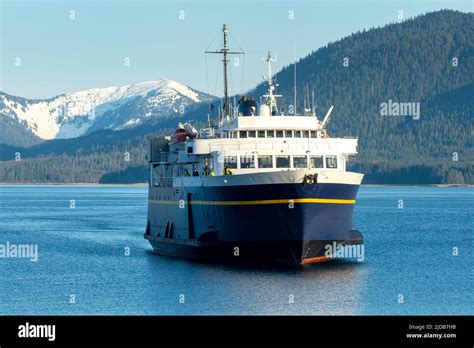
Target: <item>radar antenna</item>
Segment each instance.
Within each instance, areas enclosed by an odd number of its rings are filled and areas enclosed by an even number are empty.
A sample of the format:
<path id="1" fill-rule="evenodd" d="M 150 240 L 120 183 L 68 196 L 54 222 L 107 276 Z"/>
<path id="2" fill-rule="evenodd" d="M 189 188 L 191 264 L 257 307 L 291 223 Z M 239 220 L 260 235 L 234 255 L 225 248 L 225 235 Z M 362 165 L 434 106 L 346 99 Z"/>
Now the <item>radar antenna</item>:
<path id="1" fill-rule="evenodd" d="M 278 111 L 276 100 L 276 97 L 282 97 L 282 95 L 274 95 L 273 93 L 275 89 L 276 86 L 273 81 L 272 74 L 272 68 L 271 64 L 277 60 L 273 58 L 272 59 L 271 53 L 269 50 L 266 59 L 261 59 L 266 61 L 268 65 L 268 75 L 266 78 L 268 85 L 268 93 L 262 96 L 266 98 L 266 104 L 269 106 L 270 110 L 270 114 L 273 115 L 277 113 Z"/>

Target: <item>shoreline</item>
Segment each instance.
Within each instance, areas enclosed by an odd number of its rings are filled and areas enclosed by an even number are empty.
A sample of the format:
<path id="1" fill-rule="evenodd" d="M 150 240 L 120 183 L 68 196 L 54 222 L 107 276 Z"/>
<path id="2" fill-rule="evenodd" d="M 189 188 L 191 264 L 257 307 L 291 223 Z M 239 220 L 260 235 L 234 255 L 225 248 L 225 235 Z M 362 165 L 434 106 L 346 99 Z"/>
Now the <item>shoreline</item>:
<path id="1" fill-rule="evenodd" d="M 121 184 L 119 183 L 115 184 L 111 184 L 89 183 L 37 183 L 33 182 L 11 183 L 0 182 L 0 186 L 136 186 L 140 187 L 142 186 L 147 187 L 149 183 L 139 183 L 127 184 L 125 183 Z"/>
<path id="2" fill-rule="evenodd" d="M 28 182 L 16 183 L 0 182 L 0 186 L 106 186 L 125 186 L 148 187 L 148 182 L 127 184 L 128 183 L 115 183 L 111 184 L 97 183 L 44 183 Z M 362 184 L 359 186 L 364 187 L 422 187 L 474 187 L 474 184 Z"/>

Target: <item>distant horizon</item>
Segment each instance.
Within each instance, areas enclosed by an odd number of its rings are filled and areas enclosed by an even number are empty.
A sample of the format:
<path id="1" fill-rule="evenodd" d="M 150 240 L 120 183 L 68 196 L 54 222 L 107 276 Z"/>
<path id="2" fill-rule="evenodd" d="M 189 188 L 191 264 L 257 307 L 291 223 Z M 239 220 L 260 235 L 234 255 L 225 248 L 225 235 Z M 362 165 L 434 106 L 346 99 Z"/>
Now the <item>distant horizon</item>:
<path id="1" fill-rule="evenodd" d="M 95 3 L 91 1 L 79 2 L 46 1 L 41 3 L 26 1 L 15 2 L 2 0 L 0 9 L 1 27 L 1 68 L 0 91 L 9 95 L 32 99 L 51 99 L 60 95 L 98 88 L 116 87 L 166 79 L 178 82 L 198 91 L 218 97 L 222 96 L 222 70 L 218 56 L 203 58 L 206 47 L 215 39 L 209 49 L 216 49 L 222 34 L 222 25 L 225 21 L 229 27 L 231 49 L 238 50 L 242 47 L 246 54 L 244 59 L 237 61 L 231 60 L 229 69 L 231 94 L 244 93 L 260 84 L 267 69 L 261 60 L 269 49 L 279 58 L 274 65 L 274 73 L 325 46 L 360 31 L 378 28 L 401 21 L 398 13 L 403 10 L 403 21 L 444 9 L 472 13 L 472 1 L 420 1 L 415 4 L 402 0 L 379 2 L 367 1 L 357 4 L 341 1 L 331 3 L 324 1 L 299 1 L 295 3 L 258 1 L 254 4 L 246 0 L 222 4 L 212 1 L 173 3 L 166 1 L 155 3 L 144 1 L 133 3 L 123 1 Z M 245 5 L 249 6 L 248 18 L 241 22 L 237 13 Z M 279 29 L 266 36 L 269 28 L 274 28 L 275 17 L 281 20 Z M 269 7 L 271 15 L 264 17 L 260 16 Z"/>

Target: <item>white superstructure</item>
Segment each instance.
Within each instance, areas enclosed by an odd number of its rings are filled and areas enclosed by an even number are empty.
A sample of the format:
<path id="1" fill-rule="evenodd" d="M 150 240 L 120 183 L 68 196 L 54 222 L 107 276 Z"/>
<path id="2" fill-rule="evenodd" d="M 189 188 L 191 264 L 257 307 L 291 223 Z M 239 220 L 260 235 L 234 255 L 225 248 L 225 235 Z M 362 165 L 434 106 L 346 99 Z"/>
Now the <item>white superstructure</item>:
<path id="1" fill-rule="evenodd" d="M 268 93 L 263 96 L 265 102 L 257 108 L 255 102 L 242 99 L 241 104 L 249 103 L 247 115 L 240 111 L 238 106 L 229 106 L 229 115 L 221 115 L 218 127 L 203 129 L 199 133 L 187 124 L 188 134 L 180 139 L 176 138 L 170 142 L 170 152 L 166 157 L 167 166 L 156 166 L 152 177 L 177 178 L 197 174 L 201 176 L 218 176 L 225 175 L 225 167 L 229 168 L 233 175 L 310 169 L 316 172 L 346 171 L 346 162 L 349 156 L 357 154 L 357 138 L 331 138 L 325 128 L 331 116 L 333 105 L 320 121 L 313 111 L 310 115 L 287 115 L 277 108 L 275 89 L 271 74 L 271 65 L 274 60 L 269 51 L 267 60 L 268 66 Z M 185 128 L 181 124 L 175 134 L 178 138 L 180 132 L 186 132 Z"/>

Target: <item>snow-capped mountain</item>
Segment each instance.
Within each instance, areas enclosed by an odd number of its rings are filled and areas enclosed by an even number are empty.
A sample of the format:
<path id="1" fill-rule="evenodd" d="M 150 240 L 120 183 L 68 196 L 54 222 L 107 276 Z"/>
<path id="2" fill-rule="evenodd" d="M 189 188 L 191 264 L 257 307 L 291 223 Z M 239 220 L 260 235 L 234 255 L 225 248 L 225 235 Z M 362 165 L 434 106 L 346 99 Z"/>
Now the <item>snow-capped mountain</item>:
<path id="1" fill-rule="evenodd" d="M 178 116 L 185 113 L 199 103 L 211 100 L 213 97 L 172 80 L 163 79 L 155 81 L 148 81 L 119 87 L 97 88 L 71 93 L 64 94 L 47 100 L 34 100 L 13 96 L 0 92 L 0 123 L 2 127 L 0 131 L 0 143 L 9 143 L 13 135 L 5 133 L 9 131 L 28 133 L 41 139 L 70 138 L 81 136 L 100 129 L 109 129 L 118 130 L 138 125 L 152 118 L 168 118 Z"/>

